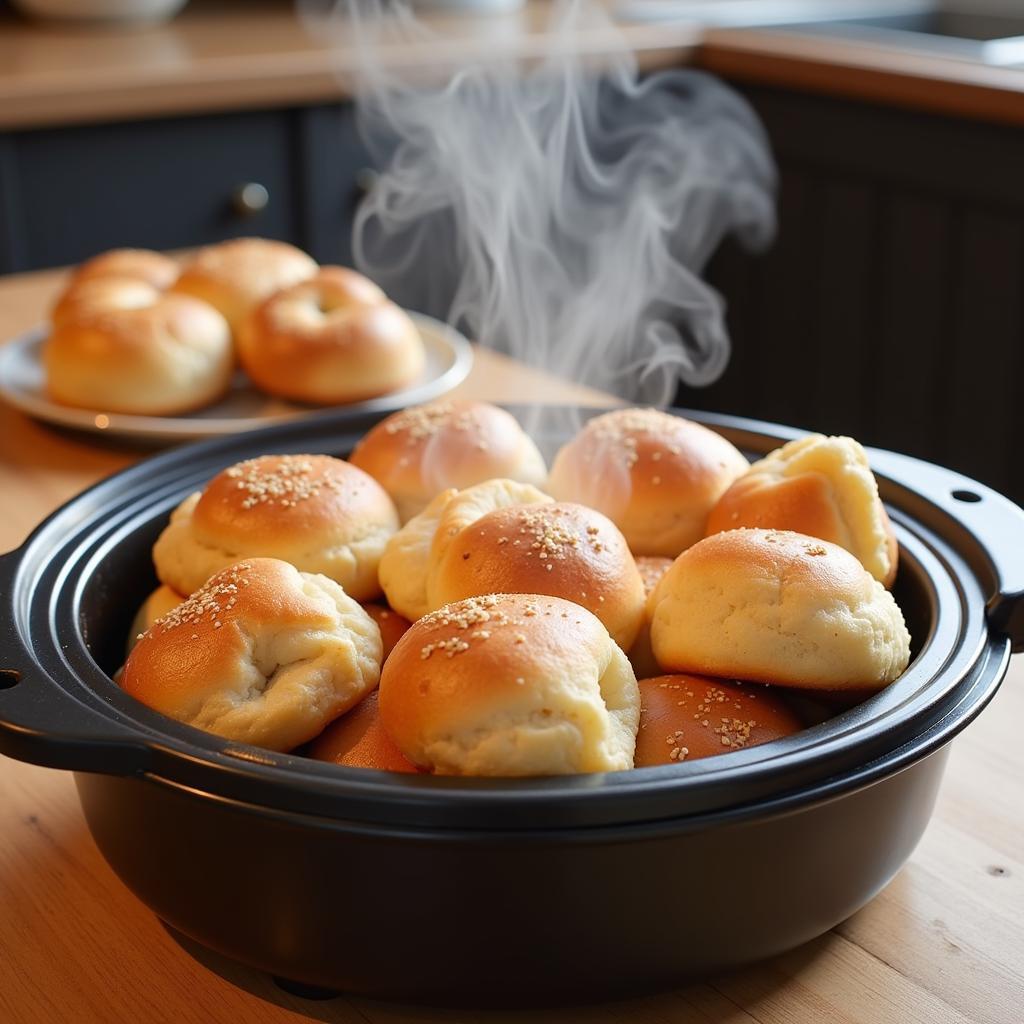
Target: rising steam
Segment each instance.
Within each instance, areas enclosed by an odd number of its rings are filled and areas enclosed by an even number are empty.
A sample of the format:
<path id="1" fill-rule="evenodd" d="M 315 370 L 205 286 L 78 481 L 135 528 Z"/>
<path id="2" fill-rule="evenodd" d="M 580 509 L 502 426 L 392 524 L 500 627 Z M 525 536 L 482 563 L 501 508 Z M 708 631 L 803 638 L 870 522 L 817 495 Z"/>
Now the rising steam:
<path id="1" fill-rule="evenodd" d="M 500 53 L 477 54 L 441 76 L 396 72 L 409 44 L 441 46 L 405 6 L 370 0 L 341 0 L 329 10 L 315 0 L 300 0 L 318 35 L 334 31 L 360 59 L 355 85 L 361 128 L 382 173 L 358 211 L 353 241 L 357 264 L 398 300 L 446 318 L 488 346 L 636 402 L 667 404 L 680 378 L 693 386 L 711 383 L 723 372 L 729 357 L 729 342 L 721 299 L 698 275 L 725 235 L 734 232 L 747 247 L 765 246 L 774 233 L 774 167 L 762 129 L 742 98 L 699 71 L 679 70 L 639 77 L 635 59 L 624 47 L 609 54 L 605 36 L 599 65 L 572 55 L 574 32 L 612 31 L 604 13 L 584 0 L 553 2 L 550 28 L 539 57 L 528 64 Z"/>

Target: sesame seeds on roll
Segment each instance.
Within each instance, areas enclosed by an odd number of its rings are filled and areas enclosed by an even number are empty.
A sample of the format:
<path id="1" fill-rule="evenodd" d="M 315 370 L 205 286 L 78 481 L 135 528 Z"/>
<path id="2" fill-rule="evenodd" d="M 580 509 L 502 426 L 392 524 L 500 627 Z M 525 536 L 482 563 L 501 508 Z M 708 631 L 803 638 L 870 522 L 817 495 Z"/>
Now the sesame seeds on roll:
<path id="1" fill-rule="evenodd" d="M 244 461 L 221 472 L 201 491 L 187 497 L 172 514 L 171 521 L 155 543 L 153 556 L 159 578 L 180 593 L 191 593 L 220 568 L 242 558 L 264 556 L 284 559 L 304 571 L 322 573 L 342 585 L 356 600 L 369 600 L 381 593 L 377 577 L 378 564 L 387 541 L 398 528 L 397 515 L 389 497 L 371 477 L 345 462 L 325 455 L 270 455 Z"/>

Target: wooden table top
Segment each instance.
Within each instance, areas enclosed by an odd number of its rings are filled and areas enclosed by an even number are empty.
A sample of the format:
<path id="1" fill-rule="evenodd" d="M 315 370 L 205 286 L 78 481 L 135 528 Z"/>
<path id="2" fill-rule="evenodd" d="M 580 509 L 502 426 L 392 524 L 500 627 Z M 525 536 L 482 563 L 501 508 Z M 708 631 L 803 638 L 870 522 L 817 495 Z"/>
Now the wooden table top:
<path id="1" fill-rule="evenodd" d="M 4 1024 L 201 1024 L 262 1023 L 310 1020 L 359 1024 L 476 1021 L 500 1024 L 575 1022 L 586 1024 L 1019 1024 L 1024 1016 L 1024 748 L 1018 733 L 1024 717 L 1024 659 L 1014 659 L 1009 677 L 989 709 L 955 743 L 935 816 L 908 865 L 872 903 L 832 931 L 798 950 L 754 967 L 664 994 L 578 1010 L 523 1014 L 431 1011 L 348 997 L 313 1003 L 282 992 L 268 978 L 198 949 L 180 945 L 124 887 L 102 860 L 85 827 L 71 775 L 0 758 L 0 1021 Z M 139 458 L 140 452 L 46 428 L 0 406 L 0 551 L 15 547 L 38 520 L 79 489 Z M 521 399 L 599 403 L 603 397 L 482 351 L 462 393 L 496 401 Z M 0 339 L 40 322 L 61 278 L 57 273 L 0 278 Z"/>
<path id="2" fill-rule="evenodd" d="M 181 14 L 167 23 L 126 29 L 33 22 L 0 11 L 0 130 L 41 126 L 328 102 L 350 95 L 357 48 L 344 28 L 332 38 L 306 29 L 286 0 L 192 0 Z M 679 17 L 661 22 L 620 22 L 577 27 L 570 46 L 595 60 L 626 46 L 644 71 L 695 63 L 734 79 L 947 114 L 1018 124 L 1024 123 L 1024 68 L 1000 67 L 924 51 L 914 52 L 869 42 L 744 28 L 708 29 L 694 18 Z M 484 54 L 531 59 L 546 51 L 550 0 L 528 0 L 521 10 L 486 16 L 419 9 L 418 16 L 431 35 L 425 40 L 386 47 L 381 56 L 386 64 L 427 70 Z"/>

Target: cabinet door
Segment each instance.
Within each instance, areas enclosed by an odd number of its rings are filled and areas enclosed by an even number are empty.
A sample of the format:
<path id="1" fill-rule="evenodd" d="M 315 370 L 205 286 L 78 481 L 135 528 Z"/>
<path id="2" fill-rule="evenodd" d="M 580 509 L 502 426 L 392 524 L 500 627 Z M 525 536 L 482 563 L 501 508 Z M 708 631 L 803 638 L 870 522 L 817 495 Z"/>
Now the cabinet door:
<path id="1" fill-rule="evenodd" d="M 244 234 L 295 240 L 299 229 L 293 176 L 292 113 L 284 111 L 194 117 L 27 131 L 0 138 L 4 152 L 0 170 L 6 220 L 6 270 L 26 270 L 77 262 L 105 249 L 124 245 L 168 249 L 190 247 Z M 247 206 L 239 192 L 246 184 L 259 184 L 265 192 L 249 189 Z"/>

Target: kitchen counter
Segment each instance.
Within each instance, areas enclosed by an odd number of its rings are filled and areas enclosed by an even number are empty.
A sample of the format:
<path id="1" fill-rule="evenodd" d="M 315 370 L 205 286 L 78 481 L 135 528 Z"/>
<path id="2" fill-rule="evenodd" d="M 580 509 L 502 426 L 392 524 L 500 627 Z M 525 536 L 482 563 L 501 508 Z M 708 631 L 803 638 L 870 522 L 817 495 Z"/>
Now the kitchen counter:
<path id="1" fill-rule="evenodd" d="M 1016 1024 L 1024 1001 L 1024 832 L 1021 823 L 1024 747 L 1018 735 L 1024 716 L 1024 658 L 1016 658 L 995 701 L 954 745 L 935 815 L 917 851 L 892 883 L 862 911 L 820 938 L 786 955 L 742 971 L 663 994 L 582 1009 L 523 1014 L 432 1011 L 343 996 L 326 1002 L 305 1001 L 281 991 L 265 976 L 238 966 L 169 933 L 126 889 L 102 860 L 85 827 L 71 775 L 0 758 L 0 1021 L 9 1024 L 103 1024 L 141 1020 L 149 1024 L 273 1024 L 309 1020 L 363 1024 L 486 1022 L 490 1024 L 667 1024 Z M 36 522 L 81 488 L 140 458 L 141 452 L 106 441 L 50 430 L 0 405 L 0 552 L 16 546 Z M 499 401 L 521 399 L 605 404 L 608 398 L 481 350 L 462 394 Z M 63 278 L 59 271 L 0 279 L 0 340 L 40 322 Z"/>
<path id="2" fill-rule="evenodd" d="M 0 130 L 6 129 L 325 102 L 349 95 L 355 50 L 344 42 L 334 49 L 325 39 L 312 37 L 298 21 L 288 0 L 231 3 L 226 0 L 193 0 L 180 16 L 165 25 L 121 31 L 81 29 L 31 23 L 0 13 Z M 991 67 L 937 55 L 904 53 L 857 41 L 799 37 L 785 32 L 736 29 L 703 30 L 696 22 L 623 23 L 620 36 L 598 26 L 578 33 L 573 46 L 596 59 L 626 43 L 645 71 L 692 62 L 741 81 L 783 86 L 930 111 L 1008 123 L 1024 123 L 1024 69 Z M 424 69 L 452 63 L 468 53 L 509 54 L 528 59 L 542 53 L 549 2 L 531 0 L 520 12 L 490 16 L 429 15 L 423 18 L 435 36 L 428 44 L 389 47 L 384 58 L 392 64 Z"/>

